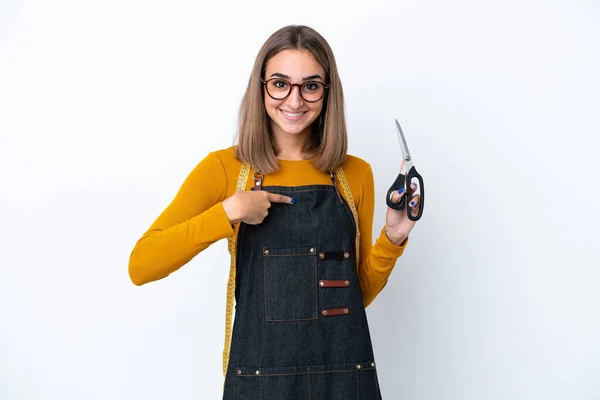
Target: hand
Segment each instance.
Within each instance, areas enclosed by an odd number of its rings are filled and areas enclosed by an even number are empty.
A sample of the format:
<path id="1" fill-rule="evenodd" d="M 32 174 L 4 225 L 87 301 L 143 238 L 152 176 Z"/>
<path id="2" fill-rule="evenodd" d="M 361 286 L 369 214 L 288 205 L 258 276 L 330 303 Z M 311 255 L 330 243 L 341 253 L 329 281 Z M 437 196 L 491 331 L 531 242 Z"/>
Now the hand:
<path id="1" fill-rule="evenodd" d="M 231 196 L 222 202 L 223 207 L 232 225 L 241 221 L 247 224 L 253 225 L 262 223 L 264 219 L 268 214 L 268 210 L 271 206 L 271 203 L 295 204 L 295 200 L 290 197 L 261 190 L 255 191 L 246 191 L 239 189 Z"/>
<path id="2" fill-rule="evenodd" d="M 390 241 L 396 245 L 401 245 L 408 237 L 416 222 L 409 219 L 407 214 L 410 208 L 408 206 L 401 210 L 395 210 L 387 206 L 386 219 L 386 226 L 385 231 Z M 420 194 L 415 194 L 409 201 L 412 208 L 412 216 L 415 217 L 419 214 L 420 208 Z M 397 192 L 393 193 L 391 201 L 394 203 L 399 203 L 406 194 L 406 190 L 400 194 Z M 418 185 L 415 181 L 411 186 L 413 193 L 418 189 Z"/>

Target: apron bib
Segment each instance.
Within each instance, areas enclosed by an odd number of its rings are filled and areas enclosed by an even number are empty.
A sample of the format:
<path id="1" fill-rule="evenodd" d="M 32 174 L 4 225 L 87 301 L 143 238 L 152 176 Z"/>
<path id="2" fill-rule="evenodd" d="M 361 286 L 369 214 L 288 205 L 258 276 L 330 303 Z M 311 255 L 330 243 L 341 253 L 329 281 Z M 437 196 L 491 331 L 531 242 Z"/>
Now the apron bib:
<path id="1" fill-rule="evenodd" d="M 259 225 L 240 224 L 237 236 L 235 291 L 235 315 L 224 388 L 223 400 L 278 400 L 309 399 L 346 400 L 350 399 L 381 400 L 370 335 L 360 287 L 356 272 L 356 228 L 352 210 L 332 185 L 309 185 L 296 187 L 264 186 L 264 190 L 296 198 L 294 205 L 273 203 L 265 220 Z"/>

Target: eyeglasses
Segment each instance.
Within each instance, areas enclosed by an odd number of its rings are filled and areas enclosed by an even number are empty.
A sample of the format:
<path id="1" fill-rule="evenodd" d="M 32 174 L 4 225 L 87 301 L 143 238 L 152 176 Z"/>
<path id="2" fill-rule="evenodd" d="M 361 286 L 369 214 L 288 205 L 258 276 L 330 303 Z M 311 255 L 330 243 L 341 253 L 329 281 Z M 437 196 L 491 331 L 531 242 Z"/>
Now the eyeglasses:
<path id="1" fill-rule="evenodd" d="M 272 78 L 266 81 L 261 78 L 261 83 L 265 85 L 268 95 L 275 100 L 283 100 L 289 96 L 294 86 L 298 87 L 300 95 L 306 102 L 313 103 L 319 101 L 324 96 L 325 92 L 330 86 L 317 81 L 307 81 L 300 84 L 293 84 L 282 78 Z"/>

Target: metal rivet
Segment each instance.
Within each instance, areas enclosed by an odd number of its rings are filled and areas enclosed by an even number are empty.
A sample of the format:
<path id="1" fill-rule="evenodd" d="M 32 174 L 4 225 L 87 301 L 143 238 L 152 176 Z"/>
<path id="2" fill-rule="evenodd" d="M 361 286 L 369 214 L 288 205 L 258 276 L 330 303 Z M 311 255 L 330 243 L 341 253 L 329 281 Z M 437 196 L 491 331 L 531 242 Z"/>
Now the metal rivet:
<path id="1" fill-rule="evenodd" d="M 324 259 L 324 257 L 325 257 L 323 252 L 321 252 L 320 254 L 319 252 L 319 257 L 320 259 Z"/>
<path id="2" fill-rule="evenodd" d="M 345 259 L 349 258 L 350 254 L 349 256 L 349 252 L 344 252 L 344 258 L 347 258 Z"/>
<path id="3" fill-rule="evenodd" d="M 356 367 L 357 369 L 361 369 L 361 365 L 359 364 L 357 364 Z"/>
<path id="4" fill-rule="evenodd" d="M 371 364 L 372 367 L 375 367 L 375 363 L 373 361 Z"/>
<path id="5" fill-rule="evenodd" d="M 265 249 L 264 251 L 264 255 L 269 255 L 269 250 Z"/>
<path id="6" fill-rule="evenodd" d="M 325 316 L 329 313 L 325 310 L 323 310 L 322 313 L 323 316 Z"/>
<path id="7" fill-rule="evenodd" d="M 325 283 L 322 281 L 320 281 L 319 284 L 320 286 L 324 286 Z"/>
<path id="8" fill-rule="evenodd" d="M 347 286 L 351 285 L 350 284 L 350 283 L 347 279 L 345 282 L 346 287 Z"/>
<path id="9" fill-rule="evenodd" d="M 255 185 L 258 186 L 260 185 L 260 182 L 255 182 Z"/>
<path id="10" fill-rule="evenodd" d="M 255 373 L 257 375 L 261 374 L 259 373 L 261 372 L 257 370 Z"/>
<path id="11" fill-rule="evenodd" d="M 346 308 L 342 311 L 346 314 L 348 314 L 349 313 L 349 309 Z"/>
<path id="12" fill-rule="evenodd" d="M 314 253 L 315 251 L 315 249 L 314 248 L 310 248 L 309 252 L 310 250 L 310 253 Z"/>
<path id="13" fill-rule="evenodd" d="M 243 371 L 239 370 L 237 371 L 238 375 L 241 375 L 242 372 Z"/>

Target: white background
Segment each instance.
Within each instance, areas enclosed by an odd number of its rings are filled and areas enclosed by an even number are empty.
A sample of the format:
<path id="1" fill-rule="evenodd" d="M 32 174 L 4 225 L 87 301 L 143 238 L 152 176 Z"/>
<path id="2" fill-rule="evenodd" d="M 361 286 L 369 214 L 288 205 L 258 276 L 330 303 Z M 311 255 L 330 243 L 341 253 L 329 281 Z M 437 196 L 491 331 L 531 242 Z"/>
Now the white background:
<path id="1" fill-rule="evenodd" d="M 415 163 L 426 184 L 425 211 L 387 285 L 368 311 L 384 399 L 446 400 L 539 399 L 600 399 L 600 347 L 598 227 L 598 172 L 600 68 L 600 4 L 596 1 L 457 1 L 279 2 L 260 1 L 208 3 L 180 0 L 30 1 L 0 0 L 0 399 L 220 399 L 225 293 L 229 262 L 225 241 L 218 242 L 166 279 L 137 288 L 128 280 L 127 265 L 132 246 L 173 197 L 188 173 L 207 153 L 233 144 L 238 107 L 256 54 L 270 33 L 292 22 L 310 25 L 324 35 L 334 50 L 344 86 L 351 153 L 370 161 L 375 174 L 377 198 L 374 235 L 384 223 L 384 194 L 401 164 L 393 119 L 400 119 Z"/>

